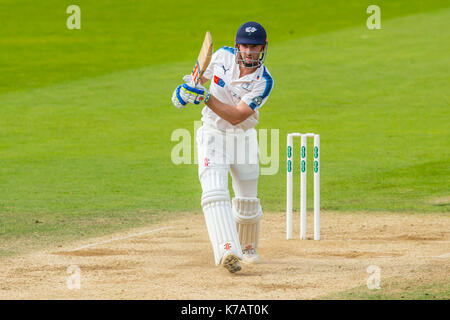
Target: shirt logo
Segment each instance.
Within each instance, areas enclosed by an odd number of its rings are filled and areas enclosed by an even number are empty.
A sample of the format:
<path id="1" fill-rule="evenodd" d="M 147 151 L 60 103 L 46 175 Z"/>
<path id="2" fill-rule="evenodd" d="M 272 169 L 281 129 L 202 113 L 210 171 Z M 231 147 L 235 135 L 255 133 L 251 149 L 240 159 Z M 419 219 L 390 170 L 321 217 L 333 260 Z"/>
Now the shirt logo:
<path id="1" fill-rule="evenodd" d="M 222 87 L 226 86 L 225 85 L 225 82 L 220 78 L 215 75 L 214 76 L 214 83 Z"/>
<path id="2" fill-rule="evenodd" d="M 227 72 L 230 68 L 229 69 L 225 69 L 225 67 L 226 66 L 222 65 L 223 71 L 224 69 L 224 74 L 226 74 L 226 70 Z"/>
<path id="3" fill-rule="evenodd" d="M 247 27 L 245 30 L 245 32 L 248 32 L 250 34 L 256 31 L 257 29 L 254 27 Z"/>

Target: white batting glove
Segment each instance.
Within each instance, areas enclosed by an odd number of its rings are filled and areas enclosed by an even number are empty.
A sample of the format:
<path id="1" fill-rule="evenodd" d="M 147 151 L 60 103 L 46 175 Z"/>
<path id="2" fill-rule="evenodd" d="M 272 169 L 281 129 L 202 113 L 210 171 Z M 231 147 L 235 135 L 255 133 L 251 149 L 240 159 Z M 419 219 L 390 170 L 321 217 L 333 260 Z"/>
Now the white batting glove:
<path id="1" fill-rule="evenodd" d="M 202 102 L 207 103 L 210 97 L 210 94 L 206 88 L 199 84 L 195 87 L 193 87 L 189 84 L 186 83 L 182 85 L 179 91 L 181 93 L 179 94 L 184 101 L 189 103 L 193 103 L 197 105 L 201 103 Z"/>
<path id="2" fill-rule="evenodd" d="M 183 81 L 188 84 L 191 84 L 191 76 L 189 73 L 188 75 L 186 75 L 183 77 Z"/>
<path id="3" fill-rule="evenodd" d="M 182 98 L 181 93 L 181 89 L 182 85 L 179 85 L 174 91 L 172 95 L 172 101 L 175 107 L 179 108 L 177 109 L 181 109 L 185 108 L 188 102 Z"/>
<path id="4" fill-rule="evenodd" d="M 183 76 L 183 81 L 191 87 L 192 87 L 192 83 L 191 82 L 192 76 L 190 74 Z M 208 90 L 203 86 L 199 83 L 198 83 L 195 88 L 200 89 L 205 91 L 206 95 L 209 94 Z"/>
<path id="5" fill-rule="evenodd" d="M 172 95 L 172 101 L 175 107 L 182 109 L 186 107 L 188 103 L 200 104 L 202 102 L 206 103 L 209 99 L 210 95 L 208 90 L 203 86 L 199 84 L 194 88 L 191 83 L 191 74 L 183 76 L 183 80 L 186 84 L 179 85 L 174 91 Z"/>

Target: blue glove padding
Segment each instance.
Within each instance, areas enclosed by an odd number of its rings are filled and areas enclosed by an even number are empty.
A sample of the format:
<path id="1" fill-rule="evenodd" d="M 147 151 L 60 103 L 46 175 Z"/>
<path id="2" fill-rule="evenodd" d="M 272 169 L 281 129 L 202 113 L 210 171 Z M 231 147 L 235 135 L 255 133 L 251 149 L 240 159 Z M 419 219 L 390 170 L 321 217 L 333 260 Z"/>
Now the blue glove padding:
<path id="1" fill-rule="evenodd" d="M 181 97 L 180 93 L 182 86 L 183 85 L 179 85 L 174 91 L 172 97 L 172 101 L 175 107 L 182 109 L 187 105 L 187 102 Z"/>
<path id="2" fill-rule="evenodd" d="M 183 101 L 190 103 L 199 104 L 202 102 L 206 103 L 209 99 L 210 95 L 207 89 L 202 86 L 199 83 L 195 88 L 190 85 L 186 83 L 185 82 L 182 86 L 181 84 L 180 92 L 180 96 Z"/>

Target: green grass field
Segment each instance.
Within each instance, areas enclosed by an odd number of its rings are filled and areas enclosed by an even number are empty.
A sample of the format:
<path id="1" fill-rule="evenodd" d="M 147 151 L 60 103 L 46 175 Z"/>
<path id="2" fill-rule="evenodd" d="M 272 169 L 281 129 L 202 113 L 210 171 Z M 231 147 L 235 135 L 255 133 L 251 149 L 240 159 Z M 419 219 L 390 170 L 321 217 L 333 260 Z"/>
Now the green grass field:
<path id="1" fill-rule="evenodd" d="M 226 7 L 207 5 L 202 10 L 173 1 L 76 1 L 82 12 L 81 30 L 67 30 L 65 9 L 73 2 L 51 0 L 42 2 L 3 0 L 0 7 L 0 243 L 29 242 L 28 247 L 96 235 L 147 224 L 177 212 L 200 212 L 200 186 L 195 165 L 173 165 L 169 154 L 176 143 L 169 140 L 174 129 L 183 128 L 193 131 L 194 121 L 200 119 L 200 108 L 192 107 L 180 111 L 171 105 L 170 96 L 185 74 L 190 72 L 207 28 L 212 32 L 216 48 L 233 43 L 237 27 L 247 20 L 256 20 L 265 26 L 269 35 L 269 51 L 266 63 L 275 81 L 275 87 L 267 104 L 262 108 L 259 129 L 280 129 L 279 174 L 260 177 L 259 194 L 266 211 L 283 211 L 285 207 L 285 139 L 287 131 L 317 132 L 321 134 L 321 199 L 323 209 L 353 211 L 450 212 L 450 120 L 449 97 L 450 8 L 447 1 L 380 1 L 382 30 L 368 30 L 366 7 L 373 2 L 351 0 L 338 5 L 333 1 L 308 2 L 288 1 L 281 2 L 261 1 L 259 7 L 245 9 L 241 1 L 228 1 Z M 0 247 L 0 255 L 19 252 L 23 249 Z"/>

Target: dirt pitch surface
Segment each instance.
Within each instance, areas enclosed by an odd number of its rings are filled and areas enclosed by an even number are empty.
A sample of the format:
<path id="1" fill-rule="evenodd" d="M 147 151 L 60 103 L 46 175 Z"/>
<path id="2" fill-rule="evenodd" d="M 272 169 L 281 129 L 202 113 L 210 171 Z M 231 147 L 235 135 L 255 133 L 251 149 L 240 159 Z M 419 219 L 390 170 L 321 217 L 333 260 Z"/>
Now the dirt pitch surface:
<path id="1" fill-rule="evenodd" d="M 312 215 L 308 216 L 308 240 L 285 240 L 285 217 L 283 213 L 264 213 L 259 251 L 262 261 L 256 265 L 244 265 L 242 271 L 236 274 L 229 274 L 224 268 L 214 266 L 212 251 L 202 215 L 184 215 L 176 220 L 101 238 L 87 239 L 58 248 L 52 248 L 24 255 L 0 259 L 0 299 L 314 299 L 357 287 L 366 285 L 368 277 L 367 268 L 373 264 L 381 269 L 381 286 L 391 281 L 413 280 L 418 286 L 429 281 L 450 281 L 450 218 L 444 214 L 345 213 L 323 212 L 321 218 L 322 241 L 312 241 Z M 80 289 L 73 289 L 77 284 L 70 270 L 79 270 Z M 298 237 L 298 214 L 294 231 Z"/>

